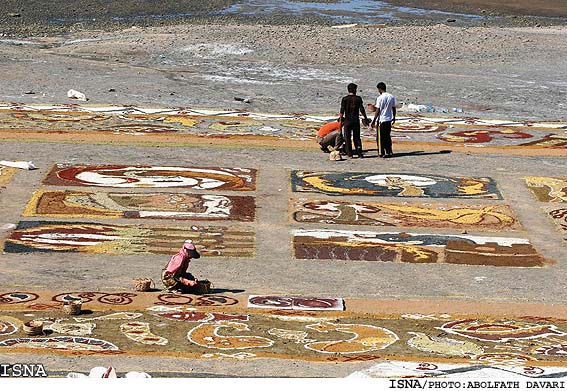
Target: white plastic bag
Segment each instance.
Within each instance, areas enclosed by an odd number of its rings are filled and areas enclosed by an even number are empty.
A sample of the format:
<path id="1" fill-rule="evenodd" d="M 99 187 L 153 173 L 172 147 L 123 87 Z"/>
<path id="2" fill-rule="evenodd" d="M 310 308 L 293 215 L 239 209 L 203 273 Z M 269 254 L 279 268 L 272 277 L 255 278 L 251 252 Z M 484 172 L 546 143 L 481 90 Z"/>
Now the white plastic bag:
<path id="1" fill-rule="evenodd" d="M 0 160 L 0 165 L 30 170 L 38 169 L 37 168 L 31 161 L 26 162 L 24 161 L 8 161 L 2 160 L 1 162 Z"/>
<path id="2" fill-rule="evenodd" d="M 67 93 L 68 98 L 75 99 L 83 101 L 87 101 L 86 95 L 83 93 L 73 89 L 69 89 Z"/>
<path id="3" fill-rule="evenodd" d="M 407 110 L 411 112 L 434 112 L 435 110 L 431 105 L 413 104 L 408 104 L 407 106 Z"/>

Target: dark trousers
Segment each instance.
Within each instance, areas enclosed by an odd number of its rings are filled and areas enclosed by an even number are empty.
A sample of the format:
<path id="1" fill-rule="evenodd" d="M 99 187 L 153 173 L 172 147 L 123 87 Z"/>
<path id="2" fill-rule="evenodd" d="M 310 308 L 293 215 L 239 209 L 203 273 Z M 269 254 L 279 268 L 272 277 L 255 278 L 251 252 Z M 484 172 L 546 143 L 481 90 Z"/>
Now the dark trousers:
<path id="1" fill-rule="evenodd" d="M 342 146 L 343 142 L 343 138 L 341 133 L 340 130 L 337 130 L 332 132 L 321 138 L 322 137 L 317 137 L 318 142 L 322 148 L 323 149 L 329 151 L 328 148 L 329 146 L 333 146 L 335 150 L 339 149 Z"/>
<path id="2" fill-rule="evenodd" d="M 345 149 L 348 156 L 352 156 L 353 152 L 351 141 L 351 139 L 357 153 L 359 156 L 362 152 L 362 144 L 360 134 L 360 122 L 345 122 L 343 126 L 343 130 L 345 142 Z"/>
<path id="3" fill-rule="evenodd" d="M 378 128 L 376 139 L 377 143 L 377 147 L 379 155 L 391 155 L 392 153 L 391 126 L 391 121 L 387 121 L 379 124 L 379 130 Z"/>
<path id="4" fill-rule="evenodd" d="M 197 280 L 192 274 L 188 272 L 175 275 L 167 272 L 164 270 L 162 273 L 162 282 L 164 286 L 167 290 L 171 292 L 176 291 L 180 291 L 184 293 L 189 293 L 195 288 L 193 287 L 187 286 L 180 282 L 181 278 L 192 280 Z"/>

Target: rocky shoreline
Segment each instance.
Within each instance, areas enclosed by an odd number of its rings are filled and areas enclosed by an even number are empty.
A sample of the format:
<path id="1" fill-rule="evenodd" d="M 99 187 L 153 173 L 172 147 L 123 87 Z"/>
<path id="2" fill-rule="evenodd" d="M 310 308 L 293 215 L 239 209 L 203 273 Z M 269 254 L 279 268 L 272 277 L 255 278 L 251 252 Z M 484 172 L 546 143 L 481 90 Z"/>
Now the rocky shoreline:
<path id="1" fill-rule="evenodd" d="M 566 85 L 562 77 L 567 71 L 563 58 L 567 57 L 567 27 L 514 28 L 462 27 L 443 24 L 433 26 L 369 27 L 336 28 L 299 25 L 293 26 L 249 25 L 182 25 L 174 27 L 131 28 L 116 32 L 83 32 L 57 37 L 0 40 L 4 56 L 0 63 L 5 71 L 0 74 L 4 101 L 27 103 L 72 103 L 66 96 L 67 90 L 72 88 L 85 93 L 92 104 L 127 104 L 147 106 L 204 107 L 280 113 L 298 112 L 327 113 L 335 111 L 349 81 L 359 84 L 359 92 L 367 103 L 375 98 L 377 80 L 387 81 L 400 102 L 426 104 L 439 108 L 463 108 L 464 115 L 487 116 L 492 118 L 564 120 Z"/>
<path id="2" fill-rule="evenodd" d="M 92 30 L 86 25 L 63 34 L 9 35 L 0 36 L 2 101 L 35 104 L 74 103 L 66 96 L 69 89 L 81 90 L 89 99 L 89 104 L 211 108 L 260 112 L 328 114 L 336 111 L 349 82 L 356 82 L 366 104 L 376 98 L 376 82 L 386 81 L 399 102 L 430 105 L 451 114 L 453 107 L 466 116 L 524 120 L 565 120 L 567 85 L 563 77 L 567 72 L 567 26 L 536 26 L 524 24 L 521 17 L 499 19 L 514 20 L 514 25 L 468 25 L 460 20 L 412 25 L 408 19 L 404 25 L 361 24 L 339 28 L 326 24 L 284 24 L 272 23 L 258 24 L 251 19 L 241 23 L 223 19 L 214 24 L 204 18 L 192 23 L 158 26 L 129 25 L 119 30 Z"/>
<path id="3" fill-rule="evenodd" d="M 266 14 L 223 13 L 231 4 L 239 2 L 227 0 L 218 0 L 203 2 L 194 0 L 149 2 L 139 2 L 132 0 L 111 3 L 92 0 L 56 1 L 46 4 L 42 1 L 30 0 L 23 1 L 7 0 L 0 3 L 0 36 L 14 37 L 31 36 L 40 36 L 88 31 L 117 31 L 134 26 L 141 28 L 171 26 L 186 24 L 206 25 L 217 24 L 272 25 L 276 26 L 293 25 L 329 26 L 337 24 L 337 19 L 310 12 L 299 14 L 291 14 L 284 9 L 275 9 Z M 375 23 L 367 21 L 363 24 L 385 24 L 389 26 L 429 26 L 444 22 L 463 27 L 526 27 L 567 25 L 567 7 L 562 7 L 555 2 L 544 0 L 534 2 L 522 1 L 506 6 L 497 1 L 481 0 L 462 2 L 437 1 L 433 2 L 390 0 L 391 5 L 433 10 L 432 14 L 418 16 L 410 14 L 388 19 L 376 18 Z M 451 12 L 456 16 L 436 15 L 436 11 Z M 336 3 L 338 0 L 322 0 L 310 3 Z M 479 18 L 468 18 L 461 15 L 475 15 Z"/>

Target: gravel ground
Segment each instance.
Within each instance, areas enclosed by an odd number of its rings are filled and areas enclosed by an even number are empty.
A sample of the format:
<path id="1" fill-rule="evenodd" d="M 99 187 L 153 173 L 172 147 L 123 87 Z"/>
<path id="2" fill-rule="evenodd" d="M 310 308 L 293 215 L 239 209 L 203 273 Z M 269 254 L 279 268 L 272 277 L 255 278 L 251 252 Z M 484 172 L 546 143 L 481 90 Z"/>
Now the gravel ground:
<path id="1" fill-rule="evenodd" d="M 567 0 L 520 0 L 512 2 L 504 2 L 492 0 L 425 1 L 411 0 L 368 1 L 362 2 L 352 1 L 352 11 L 347 7 L 332 8 L 346 2 L 337 0 L 317 0 L 308 2 L 293 0 L 277 2 L 266 0 L 236 1 L 226 0 L 213 0 L 204 2 L 199 0 L 168 0 L 156 2 L 149 0 L 128 0 L 111 2 L 103 0 L 54 0 L 47 2 L 39 0 L 5 0 L 0 3 L 0 34 L 12 36 L 40 35 L 93 30 L 119 30 L 134 25 L 141 27 L 175 25 L 182 23 L 201 24 L 228 24 L 233 23 L 287 25 L 297 24 L 330 25 L 338 18 L 353 14 L 371 24 L 370 15 L 382 24 L 385 20 L 389 25 L 430 25 L 446 19 L 456 23 L 503 26 L 564 25 L 567 14 Z M 369 12 L 374 7 L 382 7 L 386 3 L 383 15 Z M 331 5 L 322 12 L 314 5 L 325 3 Z M 300 13 L 290 12 L 296 3 Z M 431 10 L 432 12 L 417 12 L 415 10 Z M 229 12 L 238 6 L 237 12 Z M 254 13 L 244 12 L 252 8 Z M 470 18 L 463 15 L 476 15 Z"/>
<path id="2" fill-rule="evenodd" d="M 346 86 L 351 80 L 359 85 L 359 93 L 367 103 L 375 99 L 377 81 L 385 81 L 399 102 L 429 104 L 437 108 L 462 108 L 465 115 L 498 118 L 541 120 L 564 120 L 567 65 L 567 27 L 471 27 L 440 24 L 429 26 L 366 26 L 346 28 L 307 25 L 191 24 L 172 27 L 133 27 L 117 32 L 89 31 L 42 37 L 0 39 L 0 82 L 3 87 L 1 100 L 36 104 L 71 103 L 65 93 L 71 88 L 84 92 L 93 104 L 125 104 L 151 106 L 193 106 L 275 112 L 334 113 L 338 108 L 340 97 L 346 94 Z M 246 98 L 250 103 L 242 103 L 234 98 Z"/>
<path id="3" fill-rule="evenodd" d="M 378 2 L 366 2 L 356 9 L 336 9 L 324 18 L 311 8 L 299 15 L 289 12 L 289 7 L 306 3 L 292 0 L 273 3 L 266 0 L 236 1 L 216 0 L 203 3 L 192 0 L 154 2 L 129 0 L 101 4 L 101 0 L 52 1 L 48 3 L 32 0 L 7 0 L 0 3 L 0 101 L 43 104 L 70 103 L 65 94 L 71 88 L 84 92 L 93 104 L 121 104 L 152 106 L 208 107 L 276 112 L 335 113 L 349 82 L 356 82 L 365 103 L 375 100 L 377 81 L 385 81 L 399 102 L 429 104 L 438 109 L 460 108 L 469 116 L 531 120 L 562 120 L 565 114 L 567 39 L 567 1 L 525 0 L 504 4 L 495 0 L 421 1 L 390 0 L 390 4 L 433 9 L 431 13 L 394 12 L 387 23 L 366 22 L 351 28 L 337 28 L 335 16 L 364 17 L 366 7 L 377 6 Z M 239 7 L 255 5 L 258 12 L 248 16 L 246 7 L 230 14 L 213 14 L 235 4 Z M 469 14 L 473 16 L 449 17 L 436 11 Z M 325 3 L 340 5 L 341 1 L 318 0 L 310 4 Z M 260 6 L 264 4 L 278 4 L 275 9 Z"/>

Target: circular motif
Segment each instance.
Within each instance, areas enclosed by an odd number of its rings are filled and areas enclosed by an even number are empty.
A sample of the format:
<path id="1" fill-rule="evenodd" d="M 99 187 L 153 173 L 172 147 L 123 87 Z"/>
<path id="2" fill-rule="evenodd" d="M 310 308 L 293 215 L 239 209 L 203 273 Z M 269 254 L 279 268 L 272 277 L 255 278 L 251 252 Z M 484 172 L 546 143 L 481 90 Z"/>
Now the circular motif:
<path id="1" fill-rule="evenodd" d="M 511 320 L 490 320 L 468 319 L 446 323 L 438 329 L 454 334 L 483 341 L 504 342 L 517 339 L 530 339 L 539 338 L 552 335 L 559 336 L 565 335 L 564 332 L 557 330 L 556 325 L 545 324 L 543 325 Z"/>
<path id="2" fill-rule="evenodd" d="M 234 305 L 238 303 L 237 299 L 225 296 L 215 295 L 211 295 L 209 296 L 203 296 L 197 297 L 193 305 L 198 306 L 227 306 Z"/>
<path id="3" fill-rule="evenodd" d="M 488 353 L 482 355 L 476 356 L 475 359 L 480 362 L 486 362 L 495 365 L 520 365 L 527 362 L 532 361 L 538 361 L 531 357 L 524 355 L 513 353 Z"/>
<path id="4" fill-rule="evenodd" d="M 74 292 L 70 293 L 63 293 L 52 297 L 52 301 L 60 303 L 64 303 L 70 301 L 77 300 L 81 299 L 83 303 L 86 303 L 92 301 L 92 299 L 98 295 L 98 293 L 92 292 Z"/>
<path id="5" fill-rule="evenodd" d="M 7 335 L 15 333 L 18 329 L 13 323 L 5 319 L 0 319 L 0 335 Z"/>
<path id="6" fill-rule="evenodd" d="M 293 299 L 289 297 L 273 296 L 257 296 L 249 299 L 249 303 L 254 305 L 261 306 L 265 306 L 283 308 L 288 308 L 292 306 Z"/>
<path id="7" fill-rule="evenodd" d="M 523 368 L 525 374 L 528 375 L 540 375 L 544 373 L 545 371 L 545 370 L 539 367 L 529 366 Z"/>
<path id="8" fill-rule="evenodd" d="M 127 305 L 132 303 L 132 298 L 138 296 L 133 293 L 114 293 L 110 294 L 104 294 L 96 300 L 102 304 L 117 305 Z"/>
<path id="9" fill-rule="evenodd" d="M 419 370 L 428 371 L 437 370 L 438 368 L 438 366 L 432 363 L 428 363 L 424 362 L 423 363 L 419 363 L 416 369 Z"/>
<path id="10" fill-rule="evenodd" d="M 409 175 L 383 174 L 370 176 L 365 178 L 366 181 L 375 185 L 382 186 L 390 186 L 394 182 L 398 183 L 403 182 L 407 182 L 415 186 L 421 187 L 425 187 L 435 185 L 437 182 L 432 178 L 416 176 Z"/>
<path id="11" fill-rule="evenodd" d="M 170 293 L 166 294 L 162 294 L 158 295 L 158 300 L 153 304 L 158 305 L 182 305 L 189 304 L 193 301 L 191 297 L 186 295 L 182 295 Z"/>
<path id="12" fill-rule="evenodd" d="M 27 302 L 35 300 L 39 297 L 37 294 L 24 292 L 12 292 L 8 293 L 0 294 L 0 304 L 15 304 Z"/>
<path id="13" fill-rule="evenodd" d="M 321 309 L 328 308 L 335 308 L 337 304 L 337 299 L 313 298 L 304 298 L 298 297 L 293 300 L 293 307 L 302 307 L 306 309 L 315 308 Z"/>
<path id="14" fill-rule="evenodd" d="M 426 122 L 418 120 L 409 120 L 407 121 L 397 121 L 392 127 L 392 132 L 411 133 L 415 132 L 418 133 L 435 132 L 444 130 L 448 127 L 429 122 Z"/>
<path id="15" fill-rule="evenodd" d="M 438 139 L 446 142 L 461 143 L 487 143 L 496 139 L 521 139 L 532 138 L 533 136 L 527 133 L 514 129 L 484 129 L 471 129 L 459 131 L 450 131 L 441 133 L 437 135 Z"/>

